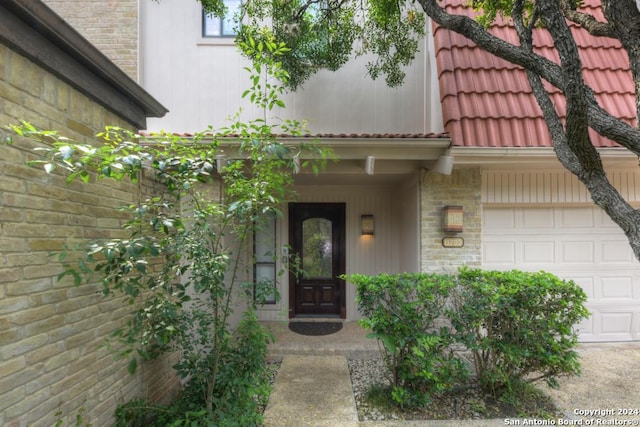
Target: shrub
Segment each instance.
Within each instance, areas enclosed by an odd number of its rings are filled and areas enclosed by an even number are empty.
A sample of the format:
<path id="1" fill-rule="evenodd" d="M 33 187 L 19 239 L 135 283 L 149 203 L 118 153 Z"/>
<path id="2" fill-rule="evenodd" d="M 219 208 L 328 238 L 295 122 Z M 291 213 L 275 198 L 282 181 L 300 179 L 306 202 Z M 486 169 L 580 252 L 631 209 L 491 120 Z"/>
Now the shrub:
<path id="1" fill-rule="evenodd" d="M 451 352 L 452 336 L 446 325 L 437 326 L 438 318 L 443 314 L 448 296 L 455 283 L 451 276 L 431 274 L 413 274 L 405 273 L 396 275 L 381 274 L 376 276 L 351 275 L 346 278 L 356 285 L 358 306 L 364 317 L 360 324 L 373 332 L 368 336 L 376 338 L 382 343 L 381 350 L 383 358 L 391 374 L 392 392 L 393 399 L 402 406 L 423 406 L 429 402 L 433 395 L 450 390 L 458 381 L 466 376 L 465 365 Z"/>
<path id="2" fill-rule="evenodd" d="M 545 272 L 529 273 L 515 270 L 502 272 L 462 268 L 458 275 L 458 285 L 452 293 L 452 308 L 447 310 L 447 315 L 456 331 L 456 339 L 472 352 L 475 371 L 481 386 L 494 394 L 508 390 L 521 381 L 531 382 L 544 379 L 552 386 L 557 386 L 557 377 L 562 374 L 577 375 L 580 371 L 578 356 L 575 350 L 577 343 L 577 332 L 574 326 L 589 314 L 584 305 L 586 293 L 572 281 L 567 281 Z"/>
<path id="3" fill-rule="evenodd" d="M 168 406 L 148 404 L 141 399 L 135 399 L 118 407 L 116 411 L 116 427 L 159 427 L 183 425 L 196 426 L 238 427 L 259 425 L 262 421 L 262 409 L 266 404 L 271 389 L 269 368 L 266 363 L 267 347 L 272 337 L 258 322 L 255 311 L 247 310 L 238 328 L 228 341 L 228 346 L 222 354 L 220 363 L 221 367 L 217 373 L 216 386 L 210 399 L 213 409 L 213 416 L 208 415 L 207 406 L 209 380 L 206 372 L 196 371 L 198 375 L 190 378 L 179 396 Z"/>

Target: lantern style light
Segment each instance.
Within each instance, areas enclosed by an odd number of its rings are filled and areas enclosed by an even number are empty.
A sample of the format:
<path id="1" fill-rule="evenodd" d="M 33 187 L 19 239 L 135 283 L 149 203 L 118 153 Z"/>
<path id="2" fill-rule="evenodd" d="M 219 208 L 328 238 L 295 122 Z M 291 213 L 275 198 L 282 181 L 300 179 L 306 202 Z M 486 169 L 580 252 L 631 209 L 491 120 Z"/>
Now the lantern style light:
<path id="1" fill-rule="evenodd" d="M 443 231 L 450 233 L 459 233 L 463 231 L 463 224 L 464 226 L 463 215 L 464 211 L 462 206 L 445 206 L 443 209 Z"/>
<path id="2" fill-rule="evenodd" d="M 361 234 L 364 235 L 374 235 L 374 215 L 370 214 L 364 214 L 362 215 L 361 216 Z"/>

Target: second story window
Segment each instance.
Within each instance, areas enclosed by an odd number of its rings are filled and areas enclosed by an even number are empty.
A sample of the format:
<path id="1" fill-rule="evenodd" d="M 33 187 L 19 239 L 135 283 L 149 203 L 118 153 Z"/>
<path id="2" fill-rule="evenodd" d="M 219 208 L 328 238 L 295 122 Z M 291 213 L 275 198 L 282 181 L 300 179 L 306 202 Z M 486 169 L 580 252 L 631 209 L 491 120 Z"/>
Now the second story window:
<path id="1" fill-rule="evenodd" d="M 237 33 L 237 28 L 239 24 L 235 21 L 236 15 L 238 12 L 241 4 L 241 0 L 223 0 L 226 10 L 226 16 L 223 18 L 219 18 L 212 15 L 208 15 L 204 10 L 202 14 L 203 18 L 202 22 L 203 37 L 234 37 Z"/>

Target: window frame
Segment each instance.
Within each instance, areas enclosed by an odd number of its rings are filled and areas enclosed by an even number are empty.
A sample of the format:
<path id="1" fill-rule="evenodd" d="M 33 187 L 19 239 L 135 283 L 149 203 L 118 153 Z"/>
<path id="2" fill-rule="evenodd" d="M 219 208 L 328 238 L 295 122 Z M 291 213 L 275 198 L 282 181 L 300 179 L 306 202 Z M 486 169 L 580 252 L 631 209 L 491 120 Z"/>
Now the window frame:
<path id="1" fill-rule="evenodd" d="M 274 305 L 278 303 L 277 298 L 278 259 L 277 258 L 277 216 L 274 214 L 266 218 L 261 228 L 254 227 L 253 238 L 253 246 L 252 250 L 254 263 L 253 268 L 253 294 L 254 302 L 256 302 L 256 284 L 258 281 L 258 272 L 261 267 L 272 267 L 271 277 L 273 277 L 273 281 L 272 285 L 273 289 L 272 298 L 267 299 L 263 302 L 259 302 L 263 305 Z M 272 240 L 267 242 L 269 246 L 266 254 L 258 254 L 257 251 L 259 246 L 263 248 L 265 247 L 264 241 L 262 245 L 258 244 L 260 234 L 265 234 L 272 237 Z M 269 259 L 262 259 L 267 256 Z"/>
<path id="2" fill-rule="evenodd" d="M 232 39 L 236 37 L 238 33 L 232 26 L 233 33 L 229 34 L 225 34 L 225 24 L 236 26 L 236 23 L 232 21 L 234 15 L 241 4 L 241 0 L 223 0 L 225 5 L 227 8 L 227 12 L 232 14 L 228 17 L 217 17 L 206 13 L 204 9 L 202 9 L 201 14 L 202 19 L 201 22 L 201 36 L 205 39 Z M 208 32 L 209 25 L 215 26 L 218 33 Z M 238 5 L 232 9 L 228 7 L 229 1 Z M 237 23 L 238 26 L 241 26 L 241 23 Z M 211 21 L 211 25 L 207 23 Z"/>

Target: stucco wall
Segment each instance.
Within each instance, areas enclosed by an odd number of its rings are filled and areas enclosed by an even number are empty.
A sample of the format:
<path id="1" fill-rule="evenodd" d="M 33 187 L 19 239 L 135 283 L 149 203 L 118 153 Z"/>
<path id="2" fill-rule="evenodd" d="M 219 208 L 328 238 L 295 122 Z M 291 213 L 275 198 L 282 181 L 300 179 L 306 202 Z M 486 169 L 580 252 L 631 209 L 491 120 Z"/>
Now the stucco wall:
<path id="1" fill-rule="evenodd" d="M 460 266 L 465 265 L 479 267 L 481 262 L 481 174 L 479 168 L 453 170 L 452 174 L 448 176 L 426 171 L 422 176 L 420 193 L 421 197 L 421 270 L 425 272 L 455 272 Z M 462 233 L 448 234 L 443 232 L 442 209 L 446 205 L 463 206 L 464 210 L 464 229 Z M 446 236 L 455 236 L 464 238 L 464 246 L 460 248 L 444 248 L 441 240 Z"/>
<path id="2" fill-rule="evenodd" d="M 53 426 L 59 417 L 66 419 L 64 425 L 74 425 L 74 418 L 83 407 L 83 422 L 98 426 L 110 425 L 117 404 L 137 396 L 158 400 L 170 395 L 179 385 L 170 367 L 174 362 L 169 358 L 142 365 L 137 376 L 127 374 L 126 361 L 116 361 L 102 345 L 106 337 L 125 320 L 130 309 L 120 298 L 103 298 L 92 285 L 75 287 L 69 279 L 56 280 L 63 267 L 51 255 L 64 247 L 95 238 L 119 235 L 122 215 L 116 208 L 134 201 L 146 188 L 126 183 L 111 185 L 104 180 L 91 185 L 67 184 L 61 174 L 47 175 L 42 169 L 26 166 L 27 161 L 34 158 L 32 142 L 17 138 L 12 146 L 0 145 L 0 426 Z M 54 129 L 77 140 L 90 141 L 95 132 L 107 125 L 131 126 L 69 86 L 0 43 L 0 126 L 26 119 L 41 128 Z"/>
<path id="3" fill-rule="evenodd" d="M 138 80 L 138 0 L 96 1 L 87 2 L 86 0 L 42 0 L 45 3 L 124 71 L 134 80 Z"/>

